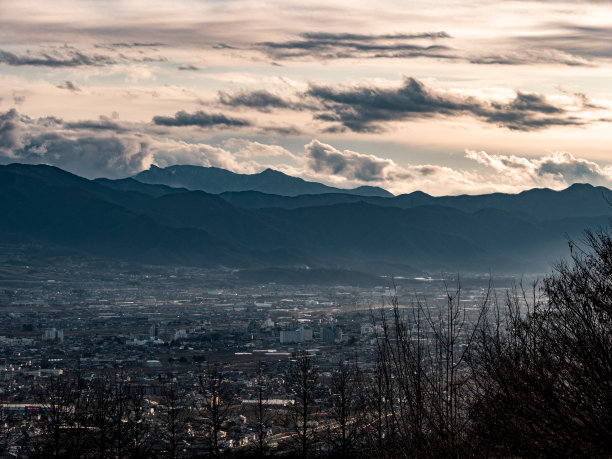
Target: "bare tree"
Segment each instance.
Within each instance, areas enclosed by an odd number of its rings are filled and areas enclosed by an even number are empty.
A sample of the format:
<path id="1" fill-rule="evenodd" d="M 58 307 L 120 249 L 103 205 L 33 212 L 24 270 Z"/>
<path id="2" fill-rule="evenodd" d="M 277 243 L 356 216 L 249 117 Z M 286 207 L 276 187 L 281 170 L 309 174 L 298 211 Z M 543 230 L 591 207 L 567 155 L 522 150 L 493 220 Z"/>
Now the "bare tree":
<path id="1" fill-rule="evenodd" d="M 75 389 L 75 378 L 71 375 L 64 374 L 38 385 L 36 391 L 41 407 L 41 434 L 38 439 L 38 448 L 40 453 L 44 452 L 46 456 L 57 457 L 63 457 L 72 456 L 74 452 L 74 433 L 75 421 L 80 420 L 80 415 L 75 416 L 76 398 L 80 395 L 78 389 Z M 80 431 L 81 425 L 77 424 L 76 428 Z"/>
<path id="2" fill-rule="evenodd" d="M 459 454 L 467 443 L 471 389 L 468 358 L 488 309 L 490 288 L 486 290 L 479 302 L 468 309 L 461 299 L 461 286 L 459 281 L 455 290 L 446 289 L 446 302 L 430 306 L 416 298 L 408 308 L 400 308 L 397 293 L 391 297 L 390 308 L 382 308 L 378 319 L 372 312 L 378 347 L 378 365 L 375 377 L 379 384 L 370 385 L 374 390 L 373 401 L 378 401 L 379 425 L 385 424 L 383 429 L 386 446 L 397 455 L 442 455 L 449 456 Z"/>
<path id="3" fill-rule="evenodd" d="M 224 381 L 223 376 L 216 364 L 214 365 L 208 365 L 206 370 L 200 380 L 200 394 L 202 398 L 200 406 L 200 414 L 205 422 L 206 433 L 208 440 L 210 453 L 214 457 L 219 457 L 221 449 L 220 441 L 223 421 L 226 421 L 229 415 L 233 398 L 233 393 L 229 385 Z"/>
<path id="4" fill-rule="evenodd" d="M 293 397 L 294 402 L 289 409 L 289 425 L 296 438 L 300 457 L 305 459 L 309 455 L 312 447 L 316 440 L 316 429 L 313 418 L 315 410 L 315 396 L 319 374 L 310 356 L 305 351 L 300 351 L 292 363 L 286 376 L 286 386 L 288 393 Z"/>
<path id="5" fill-rule="evenodd" d="M 179 457 L 187 432 L 187 416 L 188 412 L 186 404 L 186 398 L 185 393 L 179 385 L 171 381 L 164 385 L 161 393 L 158 418 L 163 442 L 163 448 L 167 456 L 172 459 Z"/>
<path id="6" fill-rule="evenodd" d="M 329 387 L 329 400 L 330 416 L 332 423 L 329 427 L 327 436 L 334 455 L 338 457 L 345 458 L 352 456 L 359 447 L 364 427 L 363 419 L 362 380 L 361 374 L 355 362 L 351 363 L 345 362 L 344 356 L 340 355 L 333 372 Z"/>
<path id="7" fill-rule="evenodd" d="M 150 419 L 147 417 L 145 393 L 143 388 L 128 384 L 125 389 L 127 393 L 126 403 L 125 432 L 125 448 L 126 455 L 132 458 L 146 458 L 151 456 L 152 438 L 151 439 L 152 428 Z"/>
<path id="8" fill-rule="evenodd" d="M 269 450 L 268 445 L 268 439 L 271 429 L 271 423 L 275 416 L 269 402 L 269 392 L 268 381 L 263 372 L 262 365 L 259 361 L 257 373 L 255 379 L 255 392 L 256 402 L 254 414 L 255 420 L 255 433 L 254 444 L 256 453 L 258 457 L 262 457 L 266 456 Z"/>

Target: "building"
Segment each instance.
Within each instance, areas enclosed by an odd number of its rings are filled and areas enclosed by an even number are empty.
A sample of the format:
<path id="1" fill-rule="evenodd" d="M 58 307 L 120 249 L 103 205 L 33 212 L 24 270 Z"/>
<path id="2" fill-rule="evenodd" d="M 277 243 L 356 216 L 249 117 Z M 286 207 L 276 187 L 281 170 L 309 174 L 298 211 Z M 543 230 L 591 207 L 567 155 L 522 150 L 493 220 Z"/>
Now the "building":
<path id="1" fill-rule="evenodd" d="M 321 342 L 329 344 L 339 342 L 341 342 L 343 337 L 342 329 L 335 325 L 327 325 L 321 327 L 320 332 Z"/>
<path id="2" fill-rule="evenodd" d="M 41 338 L 45 341 L 56 341 L 60 343 L 64 343 L 63 342 L 64 337 L 63 330 L 58 330 L 55 328 L 48 328 L 50 329 L 46 329 L 44 334 Z"/>
<path id="3" fill-rule="evenodd" d="M 299 329 L 291 331 L 285 330 L 280 331 L 280 344 L 289 344 L 298 343 L 309 342 L 313 340 L 313 330 L 300 327 Z"/>

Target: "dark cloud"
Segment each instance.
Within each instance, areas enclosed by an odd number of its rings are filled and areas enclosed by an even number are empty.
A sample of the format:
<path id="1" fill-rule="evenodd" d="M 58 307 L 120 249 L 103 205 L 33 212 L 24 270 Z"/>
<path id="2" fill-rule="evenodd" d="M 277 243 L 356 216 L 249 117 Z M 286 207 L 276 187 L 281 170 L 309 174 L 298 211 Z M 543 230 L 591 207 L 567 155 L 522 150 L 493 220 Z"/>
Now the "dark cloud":
<path id="1" fill-rule="evenodd" d="M 185 71 L 196 71 L 200 70 L 199 68 L 193 65 L 180 65 L 178 68 L 178 70 Z"/>
<path id="2" fill-rule="evenodd" d="M 24 55 L 19 55 L 8 51 L 0 50 L 0 64 L 4 64 L 12 66 L 27 66 L 50 67 L 68 67 L 91 66 L 98 66 L 114 64 L 114 60 L 107 56 L 99 55 L 87 55 L 79 51 L 70 51 L 64 54 L 52 53 L 43 53 L 39 55 L 30 55 L 29 53 Z"/>
<path id="3" fill-rule="evenodd" d="M 305 104 L 288 100 L 281 97 L 266 90 L 257 90 L 253 91 L 243 91 L 233 94 L 229 94 L 220 90 L 218 96 L 219 102 L 224 105 L 235 107 L 248 107 L 267 112 L 272 108 L 283 109 L 301 110 L 307 108 Z"/>
<path id="4" fill-rule="evenodd" d="M 470 63 L 480 65 L 526 65 L 541 64 L 560 65 L 590 67 L 594 65 L 591 61 L 582 57 L 558 50 L 554 49 L 537 49 L 529 48 L 525 49 L 526 44 L 523 46 L 516 46 L 519 50 L 515 50 L 491 54 L 474 56 L 467 58 Z"/>
<path id="5" fill-rule="evenodd" d="M 473 97 L 450 95 L 432 90 L 414 78 L 409 78 L 398 88 L 358 87 L 346 89 L 323 86 L 311 86 L 306 95 L 320 101 L 323 109 L 314 115 L 315 119 L 336 123 L 327 129 L 338 131 L 348 129 L 357 132 L 374 132 L 381 131 L 385 122 L 446 116 L 474 116 L 486 122 L 498 125 L 511 130 L 527 131 L 541 129 L 552 126 L 585 125 L 587 121 L 567 113 L 564 109 L 549 102 L 541 95 L 518 92 L 513 100 L 505 104 L 484 101 Z"/>
<path id="6" fill-rule="evenodd" d="M 165 44 L 160 42 L 133 42 L 129 43 L 123 42 L 119 42 L 121 43 L 114 43 L 110 46 L 117 47 L 137 48 L 140 47 L 158 47 L 165 46 Z"/>
<path id="7" fill-rule="evenodd" d="M 57 85 L 58 88 L 63 89 L 69 90 L 74 92 L 78 92 L 81 90 L 77 85 L 70 81 L 66 80 L 64 83 Z"/>
<path id="8" fill-rule="evenodd" d="M 213 44 L 212 48 L 217 49 L 238 49 L 235 47 L 231 46 L 224 43 L 218 43 L 214 45 Z"/>
<path id="9" fill-rule="evenodd" d="M 292 40 L 281 42 L 267 42 L 259 43 L 258 47 L 272 58 L 281 59 L 302 58 L 307 57 L 321 59 L 356 58 L 396 58 L 419 57 L 436 57 L 448 59 L 455 59 L 450 47 L 434 44 L 421 44 L 414 41 L 427 41 L 452 38 L 445 32 L 438 32 L 415 34 L 393 34 L 371 35 L 347 33 L 334 33 L 310 32 L 301 34 L 299 40 Z"/>
<path id="10" fill-rule="evenodd" d="M 260 133 L 264 135 L 279 136 L 298 136 L 302 134 L 302 131 L 298 128 L 294 126 L 264 126 L 259 128 Z"/>
<path id="11" fill-rule="evenodd" d="M 106 117 L 100 117 L 100 120 L 87 120 L 72 122 L 64 122 L 63 126 L 68 129 L 81 130 L 107 131 L 122 132 L 126 132 L 129 130 L 127 128 L 122 126 L 118 123 Z"/>
<path id="12" fill-rule="evenodd" d="M 426 39 L 453 38 L 447 33 L 443 31 L 439 32 L 434 32 L 415 34 L 403 34 L 399 33 L 391 34 L 381 34 L 377 35 L 365 34 L 339 33 L 309 32 L 300 34 L 301 37 L 306 39 L 321 40 L 358 41 L 394 40 Z"/>
<path id="13" fill-rule="evenodd" d="M 153 122 L 158 125 L 167 126 L 189 126 L 210 127 L 214 126 L 237 127 L 244 127 L 253 125 L 250 121 L 243 119 L 229 117 L 223 114 L 209 114 L 202 111 L 197 111 L 193 113 L 188 113 L 184 111 L 179 111 L 173 117 L 163 116 L 156 116 L 153 118 Z"/>

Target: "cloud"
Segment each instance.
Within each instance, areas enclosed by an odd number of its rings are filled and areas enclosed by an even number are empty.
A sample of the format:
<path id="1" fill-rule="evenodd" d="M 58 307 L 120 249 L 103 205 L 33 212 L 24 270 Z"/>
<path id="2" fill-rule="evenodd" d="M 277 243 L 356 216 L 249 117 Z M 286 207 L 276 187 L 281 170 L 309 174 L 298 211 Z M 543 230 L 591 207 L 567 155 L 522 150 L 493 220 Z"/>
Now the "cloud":
<path id="1" fill-rule="evenodd" d="M 181 65 L 177 67 L 179 69 L 177 70 L 186 71 L 196 71 L 200 70 L 199 68 L 193 65 Z"/>
<path id="2" fill-rule="evenodd" d="M 302 103 L 290 101 L 283 98 L 266 90 L 255 90 L 253 91 L 241 91 L 234 94 L 229 94 L 222 91 L 218 91 L 218 98 L 220 103 L 227 106 L 236 107 L 244 107 L 253 108 L 265 112 L 269 112 L 271 108 L 300 110 L 305 107 Z"/>
<path id="3" fill-rule="evenodd" d="M 13 150 L 21 148 L 22 146 L 19 130 L 19 117 L 18 113 L 14 108 L 4 113 L 0 113 L 0 153 L 8 157 L 13 157 Z"/>
<path id="4" fill-rule="evenodd" d="M 188 113 L 184 111 L 179 111 L 173 117 L 163 116 L 157 116 L 153 117 L 153 121 L 156 125 L 167 126 L 187 126 L 210 127 L 216 126 L 229 127 L 244 127 L 253 125 L 250 121 L 238 118 L 232 118 L 220 113 L 212 114 L 205 113 L 204 111 L 197 111 L 193 113 Z"/>
<path id="5" fill-rule="evenodd" d="M 315 139 L 305 146 L 305 155 L 303 161 L 306 170 L 314 173 L 314 177 L 341 186 L 351 187 L 360 185 L 365 183 L 380 186 L 396 193 L 419 190 L 423 190 L 437 194 L 444 192 L 455 193 L 473 189 L 478 182 L 478 177 L 467 171 L 460 171 L 444 166 L 428 164 L 417 164 L 399 165 L 391 159 L 376 156 L 347 150 L 340 151 L 332 146 L 321 142 Z"/>
<path id="6" fill-rule="evenodd" d="M 75 92 L 79 92 L 81 89 L 74 83 L 70 81 L 66 80 L 64 83 L 57 85 L 57 88 L 64 89 Z"/>
<path id="7" fill-rule="evenodd" d="M 126 177 L 148 168 L 153 164 L 163 167 L 174 164 L 186 164 L 214 166 L 240 172 L 253 171 L 255 166 L 249 161 L 238 162 L 234 154 L 223 148 L 196 142 L 190 143 L 149 134 L 139 129 L 121 128 L 109 120 L 72 122 L 65 122 L 56 118 L 31 118 L 19 114 L 15 109 L 0 114 L 0 163 L 18 162 L 36 164 L 43 163 L 57 166 L 79 175 L 91 178 L 102 176 L 113 178 Z"/>
<path id="8" fill-rule="evenodd" d="M 145 47 L 160 47 L 165 45 L 164 43 L 160 42 L 133 42 L 129 43 L 125 42 L 121 42 L 119 43 L 112 43 L 111 46 L 114 47 L 134 48 Z"/>
<path id="9" fill-rule="evenodd" d="M 223 147 L 231 151 L 233 151 L 236 156 L 244 158 L 283 156 L 297 159 L 296 155 L 295 155 L 283 147 L 276 145 L 271 145 L 239 138 L 232 138 L 223 142 Z"/>
<path id="10" fill-rule="evenodd" d="M 590 122 L 571 114 L 562 107 L 553 104 L 540 94 L 517 92 L 514 98 L 506 103 L 485 101 L 474 97 L 449 94 L 429 88 L 414 78 L 407 78 L 402 86 L 394 88 L 384 88 L 372 86 L 364 86 L 349 88 L 340 88 L 312 85 L 306 94 L 320 102 L 324 108 L 313 116 L 320 121 L 335 123 L 327 128 L 331 131 L 340 131 L 347 129 L 356 132 L 378 132 L 383 130 L 383 123 L 387 122 L 438 117 L 463 116 L 473 116 L 483 121 L 516 131 L 531 131 L 554 126 L 584 126 Z"/>
<path id="11" fill-rule="evenodd" d="M 123 132 L 127 132 L 130 130 L 128 128 L 123 126 L 107 117 L 101 116 L 99 120 L 86 120 L 71 122 L 63 122 L 63 126 L 67 129 L 78 130 L 109 131 L 113 131 L 118 133 Z"/>
<path id="12" fill-rule="evenodd" d="M 274 59 L 314 58 L 323 60 L 332 59 L 357 58 L 402 58 L 415 57 L 454 58 L 447 46 L 427 43 L 433 40 L 452 38 L 444 31 L 413 34 L 398 33 L 394 34 L 367 35 L 363 34 L 310 32 L 301 34 L 300 39 L 278 42 L 267 41 L 257 44 L 257 48 L 261 50 L 270 57 Z"/>
<path id="13" fill-rule="evenodd" d="M 555 30 L 555 32 L 548 32 L 524 35 L 512 38 L 508 41 L 518 48 L 525 47 L 542 52 L 558 53 L 569 56 L 573 56 L 588 63 L 598 59 L 612 59 L 612 50 L 609 45 L 612 38 L 612 30 L 607 26 L 580 25 L 573 23 L 555 23 L 546 25 L 546 30 Z"/>
<path id="14" fill-rule="evenodd" d="M 236 47 L 228 45 L 224 43 L 218 43 L 214 45 L 211 47 L 214 49 L 237 49 Z"/>
<path id="15" fill-rule="evenodd" d="M 397 33 L 389 34 L 377 34 L 379 35 L 367 34 L 340 33 L 308 32 L 300 34 L 301 38 L 316 40 L 358 41 L 374 42 L 380 40 L 392 40 L 429 39 L 452 38 L 448 33 L 442 31 L 440 32 L 428 32 L 416 34 Z"/>
<path id="16" fill-rule="evenodd" d="M 482 171 L 455 169 L 439 165 L 427 164 L 397 164 L 394 160 L 347 150 L 342 151 L 317 140 L 313 140 L 305 146 L 302 174 L 311 178 L 344 187 L 358 186 L 364 183 L 383 187 L 397 194 L 420 190 L 435 195 L 452 194 L 502 192 L 514 193 L 537 187 L 546 187 L 559 190 L 565 188 L 574 183 L 589 183 L 595 185 L 612 186 L 612 166 L 602 166 L 592 161 L 577 157 L 567 152 L 557 152 L 535 158 L 498 154 L 490 154 L 483 151 L 466 150 L 466 157 L 484 166 Z"/>
<path id="17" fill-rule="evenodd" d="M 523 187 L 538 186 L 544 186 L 559 189 L 575 183 L 588 183 L 608 186 L 612 185 L 612 166 L 603 167 L 596 163 L 585 159 L 577 158 L 569 152 L 556 152 L 540 158 L 531 159 L 512 155 L 490 154 L 483 151 L 466 150 L 466 157 L 475 161 L 493 170 L 502 177 L 521 183 Z"/>
<path id="18" fill-rule="evenodd" d="M 69 50 L 63 53 L 53 52 L 55 53 L 44 53 L 37 55 L 20 55 L 0 49 L 0 64 L 15 66 L 57 67 L 70 67 L 110 65 L 116 63 L 113 59 L 107 56 L 99 55 L 87 55 L 79 51 L 73 50 Z"/>
<path id="19" fill-rule="evenodd" d="M 270 124 L 272 125 L 260 126 L 257 131 L 263 135 L 279 136 L 284 137 L 299 136 L 303 134 L 302 130 L 295 126 L 287 125 L 274 125 Z"/>
<path id="20" fill-rule="evenodd" d="M 545 64 L 557 64 L 571 66 L 585 66 L 587 67 L 595 65 L 590 60 L 580 56 L 572 54 L 566 51 L 555 49 L 542 49 L 524 48 L 517 46 L 518 50 L 514 49 L 469 56 L 465 58 L 469 63 L 481 65 L 522 65 Z"/>
<path id="21" fill-rule="evenodd" d="M 373 155 L 368 155 L 346 150 L 342 152 L 332 147 L 317 140 L 314 140 L 305 146 L 307 165 L 313 172 L 341 176 L 351 180 L 358 180 L 366 182 L 384 180 L 390 169 L 396 168 L 395 164 L 391 160 L 379 158 Z"/>

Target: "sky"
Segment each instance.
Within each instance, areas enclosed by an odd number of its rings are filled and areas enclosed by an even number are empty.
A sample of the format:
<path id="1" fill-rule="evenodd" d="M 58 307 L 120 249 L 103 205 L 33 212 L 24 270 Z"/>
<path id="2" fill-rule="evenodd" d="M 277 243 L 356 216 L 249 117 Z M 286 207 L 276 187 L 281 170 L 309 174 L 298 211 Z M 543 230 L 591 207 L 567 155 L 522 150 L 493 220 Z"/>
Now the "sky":
<path id="1" fill-rule="evenodd" d="M 380 186 L 396 194 L 419 190 L 434 195 L 516 192 L 536 187 L 562 189 L 576 182 L 612 187 L 612 1 L 383 1 L 119 0 L 59 0 L 49 1 L 1 0 L 0 5 L 0 165 L 14 162 L 51 164 L 85 177 L 126 178 L 150 167 L 186 164 L 220 167 L 241 173 L 255 173 L 270 167 L 294 176 L 345 188 L 365 185 Z"/>

